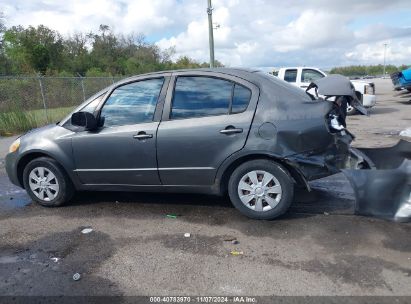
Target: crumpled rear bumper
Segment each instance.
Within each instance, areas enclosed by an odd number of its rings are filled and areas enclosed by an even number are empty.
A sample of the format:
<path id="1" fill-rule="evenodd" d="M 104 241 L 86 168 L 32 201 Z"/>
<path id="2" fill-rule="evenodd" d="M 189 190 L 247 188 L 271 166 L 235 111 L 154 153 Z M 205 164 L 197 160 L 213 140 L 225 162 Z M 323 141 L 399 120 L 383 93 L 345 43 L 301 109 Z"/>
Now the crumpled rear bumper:
<path id="1" fill-rule="evenodd" d="M 370 169 L 343 169 L 342 171 L 352 185 L 356 200 L 355 210 L 357 214 L 377 217 L 402 222 L 406 222 L 411 221 L 411 143 L 403 140 L 396 145 L 388 148 L 364 149 L 358 149 L 364 157 Z"/>

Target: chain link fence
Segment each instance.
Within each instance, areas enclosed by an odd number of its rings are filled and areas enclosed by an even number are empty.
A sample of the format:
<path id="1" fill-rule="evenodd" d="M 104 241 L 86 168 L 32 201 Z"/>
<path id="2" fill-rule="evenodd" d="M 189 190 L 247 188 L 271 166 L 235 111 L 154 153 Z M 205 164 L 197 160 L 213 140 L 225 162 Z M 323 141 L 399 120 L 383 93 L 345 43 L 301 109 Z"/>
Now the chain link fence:
<path id="1" fill-rule="evenodd" d="M 100 90 L 122 79 L 124 77 L 24 77 L 4 76 L 0 78 L 0 135 L 17 133 L 25 131 L 31 128 L 38 127 L 50 123 L 55 122 L 63 118 L 75 107 Z"/>

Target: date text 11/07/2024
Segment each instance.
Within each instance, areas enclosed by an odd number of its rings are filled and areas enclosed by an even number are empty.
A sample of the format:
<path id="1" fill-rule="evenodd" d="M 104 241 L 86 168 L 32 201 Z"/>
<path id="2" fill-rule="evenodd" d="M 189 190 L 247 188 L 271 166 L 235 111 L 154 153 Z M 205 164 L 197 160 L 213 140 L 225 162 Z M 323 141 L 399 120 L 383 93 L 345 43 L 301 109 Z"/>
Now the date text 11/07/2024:
<path id="1" fill-rule="evenodd" d="M 195 297 L 181 296 L 159 296 L 157 297 L 150 297 L 150 303 L 256 303 L 258 302 L 255 297 L 241 296 L 234 296 L 230 297 L 220 296 L 222 297 L 216 296 L 199 296 Z"/>

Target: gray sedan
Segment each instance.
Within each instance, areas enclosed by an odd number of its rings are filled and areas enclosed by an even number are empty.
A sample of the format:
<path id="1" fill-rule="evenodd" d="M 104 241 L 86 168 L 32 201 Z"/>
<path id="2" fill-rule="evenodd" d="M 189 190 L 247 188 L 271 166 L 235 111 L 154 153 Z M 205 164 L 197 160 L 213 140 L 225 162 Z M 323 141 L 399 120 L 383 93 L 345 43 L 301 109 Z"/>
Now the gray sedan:
<path id="1" fill-rule="evenodd" d="M 315 98 L 277 78 L 258 71 L 239 69 L 202 69 L 195 70 L 159 72 L 128 78 L 97 93 L 60 122 L 24 134 L 12 145 L 6 159 L 6 168 L 11 181 L 26 190 L 33 200 L 45 206 L 59 206 L 69 201 L 76 191 L 130 191 L 206 193 L 220 195 L 228 194 L 235 207 L 250 218 L 271 219 L 284 214 L 292 203 L 295 185 L 309 189 L 308 181 L 336 173 L 345 168 L 364 169 L 372 167 L 372 162 L 349 145 L 353 137 L 346 129 L 338 114 L 339 106 L 336 102 L 330 102 Z M 350 94 L 338 93 L 348 98 Z"/>

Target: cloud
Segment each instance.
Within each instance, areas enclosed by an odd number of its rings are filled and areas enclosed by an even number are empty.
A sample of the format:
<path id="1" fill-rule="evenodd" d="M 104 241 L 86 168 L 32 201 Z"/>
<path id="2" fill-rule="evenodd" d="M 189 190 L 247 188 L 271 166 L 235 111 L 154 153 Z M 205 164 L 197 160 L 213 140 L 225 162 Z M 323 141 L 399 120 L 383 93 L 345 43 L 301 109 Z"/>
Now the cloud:
<path id="1" fill-rule="evenodd" d="M 350 0 L 340 1 L 318 0 L 305 1 L 297 0 L 280 1 L 266 0 L 213 0 L 214 9 L 213 14 L 214 22 L 220 26 L 214 32 L 217 59 L 229 66 L 254 66 L 312 65 L 322 67 L 328 67 L 345 64 L 382 63 L 382 45 L 389 41 L 390 47 L 387 56 L 389 62 L 397 64 L 408 63 L 410 56 L 411 25 L 409 21 L 394 20 L 396 15 L 408 16 L 411 11 L 409 0 Z M 86 32 L 97 31 L 100 24 L 107 24 L 117 32 L 126 33 L 143 33 L 162 48 L 174 46 L 177 52 L 176 56 L 188 55 L 200 61 L 208 61 L 208 27 L 205 1 L 179 0 L 74 0 L 64 2 L 47 0 L 0 0 L 0 6 L 6 16 L 7 25 L 35 25 L 42 24 L 66 34 L 78 31 Z"/>

